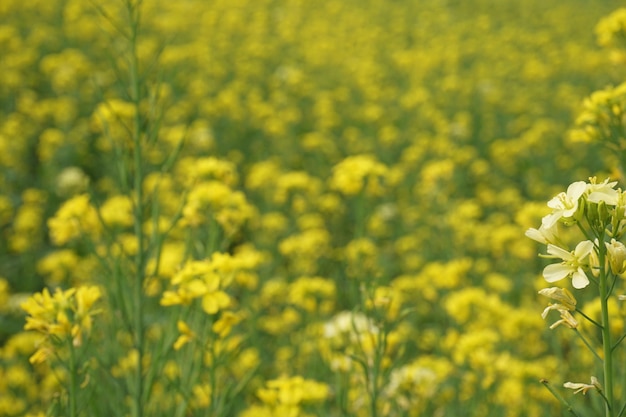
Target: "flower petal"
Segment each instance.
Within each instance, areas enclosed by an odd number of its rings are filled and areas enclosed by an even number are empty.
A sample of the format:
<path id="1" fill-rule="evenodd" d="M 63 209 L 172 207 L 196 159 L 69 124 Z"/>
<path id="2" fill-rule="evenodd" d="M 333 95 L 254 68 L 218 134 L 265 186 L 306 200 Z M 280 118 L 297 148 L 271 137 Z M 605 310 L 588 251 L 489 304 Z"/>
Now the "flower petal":
<path id="1" fill-rule="evenodd" d="M 585 287 L 589 285 L 589 280 L 584 271 L 579 266 L 578 270 L 573 273 L 572 280 L 572 284 L 574 288 L 579 289 L 585 288 Z"/>
<path id="2" fill-rule="evenodd" d="M 525 236 L 535 241 L 543 244 L 547 244 L 547 241 L 545 237 L 541 232 L 540 230 L 534 228 L 530 228 L 525 232 Z"/>
<path id="3" fill-rule="evenodd" d="M 580 260 L 588 255 L 592 251 L 594 247 L 594 243 L 589 240 L 585 240 L 587 241 L 580 242 L 576 247 L 574 251 L 574 257 L 579 260 Z"/>
<path id="4" fill-rule="evenodd" d="M 571 184 L 570 185 L 567 190 L 567 196 L 570 200 L 571 201 L 575 203 L 583 194 L 587 189 L 587 183 L 583 181 L 579 181 Z"/>
<path id="5" fill-rule="evenodd" d="M 573 267 L 563 264 L 552 264 L 545 267 L 543 271 L 543 276 L 546 281 L 552 283 L 560 280 L 566 277 L 571 274 L 575 271 Z"/>
<path id="6" fill-rule="evenodd" d="M 552 244 L 548 244 L 547 246 L 547 250 L 548 254 L 555 256 L 566 261 L 574 261 L 575 257 L 570 252 Z"/>
<path id="7" fill-rule="evenodd" d="M 549 228 L 553 227 L 562 216 L 562 212 L 558 211 L 557 211 L 543 217 L 542 220 L 542 224 L 545 228 Z"/>

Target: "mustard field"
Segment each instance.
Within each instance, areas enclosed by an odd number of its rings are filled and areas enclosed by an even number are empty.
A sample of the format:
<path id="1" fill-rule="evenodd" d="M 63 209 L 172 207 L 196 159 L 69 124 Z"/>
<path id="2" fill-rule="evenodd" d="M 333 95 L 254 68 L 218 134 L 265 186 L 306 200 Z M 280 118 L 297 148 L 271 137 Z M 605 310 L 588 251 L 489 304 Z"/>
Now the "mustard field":
<path id="1" fill-rule="evenodd" d="M 576 181 L 607 178 L 625 184 L 619 160 L 625 149 L 599 147 L 589 129 L 589 107 L 626 79 L 626 13 L 618 0 L 427 0 L 1 0 L 0 13 L 0 416 L 336 417 L 429 416 L 529 417 L 571 415 L 545 384 L 587 416 L 603 415 L 603 397 L 594 392 L 573 394 L 564 381 L 589 382 L 604 354 L 594 355 L 586 348 L 625 331 L 626 308 L 615 297 L 610 328 L 564 322 L 550 328 L 558 316 L 541 317 L 549 301 L 537 292 L 547 286 L 545 249 L 524 234 L 550 213 L 549 200 Z M 578 301 L 575 317 L 601 321 L 594 295 L 562 281 Z M 626 122 L 614 105 L 608 113 L 617 118 L 607 134 L 622 136 Z M 624 368 L 626 349 L 616 344 L 614 368 Z M 626 398 L 626 377 L 616 383 L 617 398 Z"/>

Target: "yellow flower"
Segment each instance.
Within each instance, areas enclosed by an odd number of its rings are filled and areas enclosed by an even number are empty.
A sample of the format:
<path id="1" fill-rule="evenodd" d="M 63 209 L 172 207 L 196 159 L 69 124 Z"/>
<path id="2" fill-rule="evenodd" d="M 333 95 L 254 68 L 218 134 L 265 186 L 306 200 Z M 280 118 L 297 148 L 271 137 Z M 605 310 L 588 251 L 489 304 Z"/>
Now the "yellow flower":
<path id="1" fill-rule="evenodd" d="M 240 314 L 229 311 L 225 311 L 217 321 L 213 324 L 212 329 L 220 338 L 226 337 L 231 331 L 233 326 L 240 322 L 244 317 Z"/>
<path id="2" fill-rule="evenodd" d="M 619 8 L 607 16 L 601 19 L 595 28 L 598 44 L 605 47 L 626 46 L 624 43 L 626 39 L 626 8 Z"/>
<path id="3" fill-rule="evenodd" d="M 203 296 L 202 301 L 202 307 L 204 311 L 208 314 L 216 314 L 220 310 L 229 307 L 231 303 L 231 300 L 227 293 L 220 290 L 216 290 L 218 291 L 209 292 Z"/>
<path id="4" fill-rule="evenodd" d="M 50 236 L 54 244 L 58 245 L 62 245 L 70 241 L 83 235 L 98 235 L 100 230 L 100 223 L 95 208 L 91 205 L 87 194 L 80 194 L 68 200 L 60 207 L 55 216 L 48 220 L 48 225 L 50 232 Z"/>
<path id="5" fill-rule="evenodd" d="M 363 191 L 370 195 L 381 195 L 384 191 L 383 185 L 388 174 L 388 168 L 374 157 L 370 155 L 357 155 L 348 157 L 333 167 L 333 173 L 330 182 L 330 187 L 348 196 L 356 195 Z"/>
<path id="6" fill-rule="evenodd" d="M 104 223 L 108 226 L 130 226 L 134 223 L 133 208 L 133 204 L 130 198 L 124 195 L 111 196 L 104 202 L 100 208 L 100 214 Z"/>
<path id="7" fill-rule="evenodd" d="M 188 326 L 184 321 L 179 320 L 177 323 L 177 327 L 181 335 L 178 337 L 173 346 L 174 350 L 179 350 L 183 346 L 193 340 L 196 336 L 195 334 Z"/>
<path id="8" fill-rule="evenodd" d="M 262 388 L 257 391 L 257 395 L 265 404 L 277 407 L 284 406 L 291 406 L 296 407 L 304 403 L 324 401 L 328 397 L 329 389 L 327 385 L 313 380 L 307 380 L 300 376 L 288 377 L 284 376 L 277 379 L 271 380 L 266 383 L 267 388 Z"/>
<path id="9" fill-rule="evenodd" d="M 70 341 L 74 347 L 82 346 L 83 337 L 91 331 L 92 325 L 92 316 L 100 312 L 92 307 L 101 296 L 100 288 L 93 286 L 86 286 L 67 290 L 57 289 L 52 296 L 46 287 L 41 293 L 35 294 L 24 302 L 21 307 L 29 314 L 26 319 L 25 330 L 34 330 L 41 333 L 44 337 L 37 350 L 31 358 L 31 362 L 38 363 L 51 356 L 54 347 L 61 348 L 66 341 Z"/>

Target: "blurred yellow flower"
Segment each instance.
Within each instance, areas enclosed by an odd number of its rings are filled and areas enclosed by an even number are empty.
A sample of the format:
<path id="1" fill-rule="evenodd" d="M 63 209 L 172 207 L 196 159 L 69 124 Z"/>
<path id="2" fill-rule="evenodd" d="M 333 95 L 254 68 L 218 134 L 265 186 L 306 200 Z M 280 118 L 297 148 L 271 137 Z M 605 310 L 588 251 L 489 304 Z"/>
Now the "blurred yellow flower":
<path id="1" fill-rule="evenodd" d="M 181 334 L 175 342 L 173 346 L 174 350 L 179 350 L 183 346 L 191 341 L 196 337 L 195 334 L 188 326 L 184 321 L 178 320 L 177 325 L 178 330 Z"/>

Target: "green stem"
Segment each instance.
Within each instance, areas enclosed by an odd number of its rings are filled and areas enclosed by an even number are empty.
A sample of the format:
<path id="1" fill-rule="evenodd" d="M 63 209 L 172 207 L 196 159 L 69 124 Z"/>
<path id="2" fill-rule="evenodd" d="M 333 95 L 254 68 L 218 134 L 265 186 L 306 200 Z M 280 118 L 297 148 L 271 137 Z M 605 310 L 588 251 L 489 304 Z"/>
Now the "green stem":
<path id="1" fill-rule="evenodd" d="M 592 323 L 600 329 L 602 329 L 603 326 L 596 321 L 591 318 L 578 308 L 577 307 L 575 311 L 582 315 L 583 317 Z"/>
<path id="2" fill-rule="evenodd" d="M 613 361 L 612 359 L 613 353 L 610 329 L 610 323 L 608 306 L 609 290 L 607 272 L 605 266 L 606 252 L 607 250 L 605 245 L 601 244 L 598 247 L 598 256 L 600 268 L 599 285 L 601 307 L 602 327 L 602 333 L 604 360 L 603 362 L 604 368 L 604 390 L 606 394 L 606 406 L 605 415 L 608 417 L 614 417 L 614 409 L 613 370 Z M 603 241 L 603 236 L 599 236 L 599 241 Z"/>
<path id="3" fill-rule="evenodd" d="M 140 111 L 140 83 L 137 44 L 140 17 L 138 8 L 139 4 L 131 0 L 127 0 L 127 8 L 129 15 L 131 29 L 130 38 L 129 72 L 130 82 L 130 97 L 135 109 L 132 137 L 133 147 L 133 169 L 134 215 L 134 233 L 137 239 L 138 246 L 135 258 L 135 279 L 133 291 L 133 304 L 135 308 L 133 322 L 135 347 L 139 357 L 135 375 L 135 388 L 133 402 L 134 409 L 133 416 L 142 417 L 144 413 L 144 388 L 142 359 L 144 354 L 143 299 L 143 289 L 145 270 L 144 236 L 142 228 L 144 220 L 143 215 L 144 210 L 142 186 L 143 178 L 143 159 L 141 143 L 142 127 L 142 121 Z"/>
<path id="4" fill-rule="evenodd" d="M 575 328 L 573 329 L 577 335 L 583 342 L 596 358 L 602 363 L 602 359 L 596 351 L 590 344 L 586 338 L 582 335 L 578 329 Z"/>
<path id="5" fill-rule="evenodd" d="M 77 378 L 76 372 L 77 374 L 76 357 L 75 352 L 71 337 L 70 337 L 68 342 L 70 355 L 69 362 L 69 376 L 70 380 L 69 395 L 69 405 L 70 417 L 77 417 L 77 395 L 78 391 Z"/>
<path id="6" fill-rule="evenodd" d="M 557 391 L 552 388 L 547 380 L 543 379 L 540 381 L 549 392 L 560 402 L 565 406 L 568 412 L 577 417 L 579 417 L 578 415 L 573 408 Z"/>

